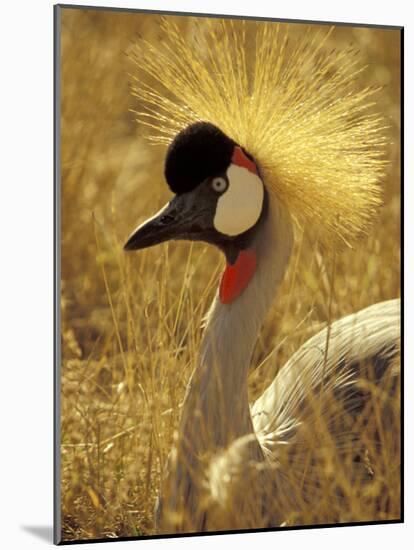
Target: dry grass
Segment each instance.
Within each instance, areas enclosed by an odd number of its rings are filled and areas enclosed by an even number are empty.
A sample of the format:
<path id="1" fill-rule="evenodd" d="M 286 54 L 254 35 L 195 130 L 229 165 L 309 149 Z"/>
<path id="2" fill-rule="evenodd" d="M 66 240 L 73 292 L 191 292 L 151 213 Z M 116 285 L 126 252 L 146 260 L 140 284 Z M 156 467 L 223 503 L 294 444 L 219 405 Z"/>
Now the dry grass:
<path id="1" fill-rule="evenodd" d="M 62 10 L 62 133 L 61 137 L 62 179 L 62 400 L 61 435 L 63 536 L 64 540 L 153 534 L 153 507 L 189 375 L 194 366 L 201 335 L 201 321 L 212 297 L 223 261 L 218 252 L 202 244 L 172 243 L 125 257 L 121 247 L 131 229 L 169 198 L 162 174 L 164 149 L 146 144 L 130 110 L 138 107 L 129 92 L 128 72 L 135 69 L 125 54 L 137 33 L 154 39 L 159 31 L 155 17 L 145 14 Z M 341 47 L 353 42 L 362 52 L 369 64 L 363 81 L 383 85 L 378 106 L 389 122 L 392 142 L 389 149 L 390 166 L 384 184 L 384 205 L 369 237 L 361 240 L 355 248 L 336 255 L 334 284 L 330 284 L 334 258 L 319 249 L 309 235 L 299 236 L 288 274 L 259 337 L 252 365 L 260 365 L 275 347 L 277 352 L 249 377 L 251 398 L 258 396 L 283 363 L 301 343 L 326 324 L 331 297 L 331 318 L 338 318 L 373 303 L 398 296 L 400 291 L 399 38 L 397 31 L 347 28 L 337 28 L 330 39 L 330 46 Z M 346 488 L 341 521 L 399 518 L 399 480 L 398 447 L 392 456 L 372 448 L 369 459 L 375 463 L 376 481 L 368 491 L 361 485 Z M 329 456 L 324 456 L 319 465 L 326 474 L 318 509 L 305 503 L 293 522 L 326 522 L 332 517 L 331 501 L 323 497 L 332 489 Z M 381 428 L 385 439 L 399 431 L 398 399 L 393 401 L 387 427 L 375 424 L 376 415 L 366 410 L 373 432 Z"/>

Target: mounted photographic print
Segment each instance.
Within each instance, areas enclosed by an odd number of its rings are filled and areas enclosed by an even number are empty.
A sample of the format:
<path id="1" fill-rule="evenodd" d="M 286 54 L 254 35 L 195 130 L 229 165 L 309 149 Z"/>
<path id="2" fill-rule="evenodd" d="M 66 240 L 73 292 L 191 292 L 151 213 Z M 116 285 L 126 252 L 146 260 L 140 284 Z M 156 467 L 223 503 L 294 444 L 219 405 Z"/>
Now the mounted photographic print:
<path id="1" fill-rule="evenodd" d="M 401 232 L 401 84 L 402 28 L 163 13 L 66 5 L 55 7 L 55 220 L 56 224 L 55 543 L 62 543 L 402 521 L 401 478 L 400 334 Z"/>

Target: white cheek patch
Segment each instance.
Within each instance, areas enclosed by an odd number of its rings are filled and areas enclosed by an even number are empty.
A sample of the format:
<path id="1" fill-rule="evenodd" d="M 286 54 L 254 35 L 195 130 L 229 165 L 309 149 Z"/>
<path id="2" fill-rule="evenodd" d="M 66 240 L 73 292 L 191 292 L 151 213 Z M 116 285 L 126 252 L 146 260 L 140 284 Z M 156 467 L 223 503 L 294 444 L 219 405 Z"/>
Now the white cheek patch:
<path id="1" fill-rule="evenodd" d="M 245 168 L 232 163 L 226 172 L 229 180 L 229 186 L 226 192 L 218 199 L 215 216 L 213 221 L 215 229 L 221 233 L 230 236 L 235 236 L 243 233 L 255 225 L 259 218 L 262 210 L 264 195 L 264 190 L 262 181 L 257 174 L 251 172 Z"/>

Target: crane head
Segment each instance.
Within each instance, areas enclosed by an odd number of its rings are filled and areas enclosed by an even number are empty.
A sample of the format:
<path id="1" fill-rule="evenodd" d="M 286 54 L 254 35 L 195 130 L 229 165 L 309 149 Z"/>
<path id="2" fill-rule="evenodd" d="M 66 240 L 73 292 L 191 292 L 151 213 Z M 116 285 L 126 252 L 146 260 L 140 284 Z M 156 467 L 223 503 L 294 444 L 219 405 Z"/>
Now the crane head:
<path id="1" fill-rule="evenodd" d="M 256 163 L 252 157 L 216 126 L 207 122 L 195 122 L 177 134 L 167 150 L 165 165 L 165 175 L 167 183 L 174 195 L 171 201 L 156 214 L 133 231 L 124 246 L 124 250 L 138 250 L 166 241 L 179 239 L 204 241 L 216 245 L 224 252 L 229 263 L 235 263 L 240 251 L 248 247 L 261 221 L 265 215 L 267 201 L 266 192 Z"/>
<path id="2" fill-rule="evenodd" d="M 350 244 L 368 229 L 381 203 L 381 182 L 386 169 L 387 126 L 382 115 L 372 110 L 380 88 L 365 84 L 362 71 L 363 56 L 352 48 L 334 48 L 336 30 L 309 26 L 298 34 L 294 25 L 270 22 L 207 18 L 196 19 L 185 32 L 173 18 L 167 17 L 161 20 L 162 40 L 148 41 L 140 38 L 130 53 L 138 71 L 132 91 L 139 101 L 137 119 L 151 141 L 165 145 L 174 140 L 175 145 L 170 147 L 166 173 L 168 181 L 173 190 L 185 190 L 192 187 L 194 170 L 204 168 L 195 175 L 218 175 L 207 172 L 215 163 L 226 160 L 235 143 L 254 158 L 268 194 L 269 218 L 273 217 L 281 203 L 300 227 L 308 229 L 329 248 Z M 212 164 L 208 161 L 195 167 L 198 149 L 193 131 L 177 135 L 184 128 L 201 120 L 208 121 L 221 129 L 228 137 L 218 141 L 219 154 Z M 189 158 L 175 165 L 181 146 L 184 153 L 184 143 L 194 161 Z M 243 220 L 235 209 L 230 222 Z M 206 151 L 210 146 L 207 138 L 199 138 Z M 223 206 L 232 194 L 223 194 Z"/>

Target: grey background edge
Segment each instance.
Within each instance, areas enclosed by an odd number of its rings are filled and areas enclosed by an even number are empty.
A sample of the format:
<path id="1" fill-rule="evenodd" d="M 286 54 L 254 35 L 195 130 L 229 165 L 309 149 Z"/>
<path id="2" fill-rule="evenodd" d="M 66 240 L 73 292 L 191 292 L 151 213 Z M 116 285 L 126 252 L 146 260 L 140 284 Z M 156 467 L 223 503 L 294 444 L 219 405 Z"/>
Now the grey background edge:
<path id="1" fill-rule="evenodd" d="M 53 40 L 54 44 L 53 55 L 53 90 L 54 94 L 53 119 L 53 132 L 54 154 L 53 168 L 54 180 L 53 184 L 54 194 L 54 212 L 53 216 L 54 234 L 54 297 L 53 301 L 54 305 L 54 403 L 53 457 L 54 477 L 53 500 L 53 541 L 57 546 L 61 541 L 61 482 L 60 452 L 61 382 L 61 340 L 60 336 L 61 328 L 60 295 L 61 291 L 60 246 L 61 241 L 60 212 L 61 199 L 60 190 L 60 100 L 61 96 L 60 83 L 61 51 L 60 21 L 61 9 L 60 5 L 53 5 Z"/>
<path id="2" fill-rule="evenodd" d="M 344 22 L 298 19 L 279 18 L 271 17 L 227 14 L 202 13 L 194 12 L 188 12 L 161 10 L 155 10 L 140 8 L 132 8 L 109 6 L 96 6 L 90 5 L 68 4 L 59 3 L 54 6 L 64 9 L 80 9 L 91 10 L 110 11 L 127 12 L 160 15 L 169 15 L 193 17 L 219 18 L 240 19 L 298 24 L 309 24 L 332 25 L 373 28 L 378 28 L 388 30 L 401 30 L 403 25 L 372 24 L 366 23 Z"/>

